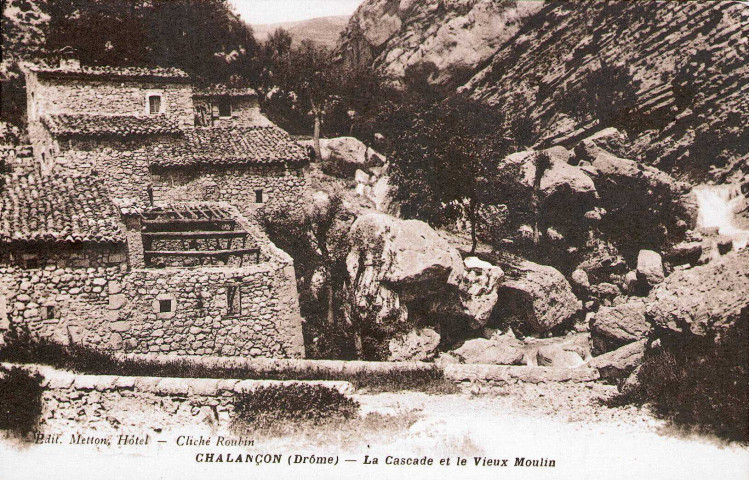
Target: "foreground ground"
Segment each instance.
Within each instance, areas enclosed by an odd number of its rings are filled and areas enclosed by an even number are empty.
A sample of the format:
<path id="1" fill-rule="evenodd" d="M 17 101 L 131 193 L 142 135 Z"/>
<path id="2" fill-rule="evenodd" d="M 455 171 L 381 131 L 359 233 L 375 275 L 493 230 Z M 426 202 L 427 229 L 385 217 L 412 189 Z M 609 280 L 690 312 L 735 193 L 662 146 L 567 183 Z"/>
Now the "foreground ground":
<path id="1" fill-rule="evenodd" d="M 355 395 L 362 407 L 363 418 L 322 427 L 283 425 L 248 433 L 255 441 L 254 446 L 229 448 L 176 446 L 178 434 L 213 436 L 232 433 L 222 426 L 199 425 L 160 433 L 169 441 L 144 448 L 40 445 L 18 448 L 6 440 L 0 450 L 0 478 L 49 478 L 49 472 L 55 472 L 55 478 L 94 478 L 106 471 L 106 478 L 210 478 L 214 475 L 239 475 L 235 478 L 253 478 L 260 473 L 265 478 L 285 478 L 298 474 L 310 478 L 347 478 L 354 473 L 370 478 L 398 478 L 427 473 L 438 478 L 641 478 L 746 478 L 749 471 L 749 448 L 702 436 L 685 434 L 650 416 L 647 411 L 631 407 L 610 409 L 599 402 L 613 394 L 613 387 L 587 384 L 529 384 L 499 389 L 469 388 L 457 395 L 429 395 L 412 392 Z M 283 462 L 275 465 L 195 462 L 197 453 L 221 453 L 284 454 Z M 339 465 L 288 465 L 288 456 L 298 455 L 339 456 Z M 387 466 L 388 457 L 432 457 L 435 463 L 432 467 Z M 555 460 L 555 467 L 513 467 L 516 458 Z M 476 465 L 475 457 L 509 460 L 510 468 Z M 370 461 L 377 457 L 378 464 L 364 465 L 365 454 Z M 438 466 L 439 460 L 450 458 L 450 466 Z M 466 466 L 457 466 L 458 457 L 468 460 Z"/>

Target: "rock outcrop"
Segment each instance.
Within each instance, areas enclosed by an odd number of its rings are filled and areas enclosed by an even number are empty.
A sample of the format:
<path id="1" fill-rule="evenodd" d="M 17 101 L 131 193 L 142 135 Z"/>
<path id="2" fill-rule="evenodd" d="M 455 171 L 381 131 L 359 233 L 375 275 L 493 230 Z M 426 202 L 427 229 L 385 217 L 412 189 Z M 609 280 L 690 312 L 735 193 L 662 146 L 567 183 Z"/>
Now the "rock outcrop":
<path id="1" fill-rule="evenodd" d="M 354 178 L 355 174 L 358 170 L 366 170 L 373 167 L 382 166 L 385 161 L 384 157 L 357 139 L 352 137 L 338 137 L 329 139 L 321 139 L 321 152 L 324 169 L 327 173 L 343 178 Z"/>
<path id="2" fill-rule="evenodd" d="M 573 294 L 570 284 L 561 273 L 552 267 L 526 261 L 518 265 L 514 266 L 511 271 L 506 272 L 507 277 L 499 288 L 498 315 L 501 321 L 524 332 L 545 332 L 570 319 L 578 313 L 582 307 L 581 303 Z"/>
<path id="3" fill-rule="evenodd" d="M 465 78 L 466 73 L 470 75 L 519 29 L 523 18 L 539 10 L 544 2 L 498 2 L 490 0 L 463 0 L 446 2 L 439 0 L 414 1 L 410 0 L 367 0 L 355 12 L 343 34 L 336 51 L 339 60 L 350 66 L 361 67 L 372 67 L 389 78 L 402 79 L 408 67 L 432 63 L 437 69 L 431 81 L 442 84 Z"/>

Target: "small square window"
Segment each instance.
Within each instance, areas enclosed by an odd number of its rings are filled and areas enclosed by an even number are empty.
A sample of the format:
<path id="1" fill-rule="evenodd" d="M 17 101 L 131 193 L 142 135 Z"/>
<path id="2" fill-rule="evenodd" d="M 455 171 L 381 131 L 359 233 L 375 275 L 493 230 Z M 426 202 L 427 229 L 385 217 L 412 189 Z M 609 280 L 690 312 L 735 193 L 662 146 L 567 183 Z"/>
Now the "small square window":
<path id="1" fill-rule="evenodd" d="M 56 311 L 56 307 L 54 306 L 43 306 L 42 309 L 42 316 L 43 320 L 53 319 L 56 318 L 57 313 Z"/>
<path id="2" fill-rule="evenodd" d="M 161 113 L 161 105 L 162 99 L 160 95 L 152 95 L 148 97 L 149 107 L 149 114 L 156 114 Z"/>
<path id="3" fill-rule="evenodd" d="M 241 315 L 241 296 L 240 291 L 238 286 L 227 286 L 227 315 Z"/>
<path id="4" fill-rule="evenodd" d="M 263 203 L 263 190 L 261 189 L 257 189 L 259 190 L 255 190 L 255 203 Z"/>
<path id="5" fill-rule="evenodd" d="M 172 312 L 172 300 L 168 299 L 166 300 L 159 300 L 159 313 L 168 313 Z"/>
<path id="6" fill-rule="evenodd" d="M 232 113 L 232 107 L 230 99 L 220 99 L 218 102 L 219 117 L 231 117 Z"/>

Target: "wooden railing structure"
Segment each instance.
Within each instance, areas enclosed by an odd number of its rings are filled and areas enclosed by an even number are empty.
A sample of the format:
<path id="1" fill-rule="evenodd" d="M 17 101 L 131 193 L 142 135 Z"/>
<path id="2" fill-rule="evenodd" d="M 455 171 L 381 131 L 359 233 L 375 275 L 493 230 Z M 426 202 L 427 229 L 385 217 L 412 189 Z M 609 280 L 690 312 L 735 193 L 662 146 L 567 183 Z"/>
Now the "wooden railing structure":
<path id="1" fill-rule="evenodd" d="M 178 264 L 185 264 L 179 266 L 230 265 L 242 266 L 248 262 L 260 263 L 260 249 L 255 246 L 250 233 L 242 229 L 230 212 L 213 206 L 171 206 L 162 208 L 154 208 L 143 214 L 141 220 L 145 267 L 156 268 Z M 177 261 L 178 257 L 184 260 Z"/>

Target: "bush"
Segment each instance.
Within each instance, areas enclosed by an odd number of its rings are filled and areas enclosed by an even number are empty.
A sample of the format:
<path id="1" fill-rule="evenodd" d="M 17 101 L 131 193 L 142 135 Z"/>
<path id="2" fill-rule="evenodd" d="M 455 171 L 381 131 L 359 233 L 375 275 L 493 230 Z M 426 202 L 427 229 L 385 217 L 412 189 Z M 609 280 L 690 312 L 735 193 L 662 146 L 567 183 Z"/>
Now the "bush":
<path id="1" fill-rule="evenodd" d="M 350 419 L 357 415 L 360 406 L 358 402 L 345 396 L 336 390 L 320 385 L 300 384 L 287 386 L 275 385 L 261 388 L 238 396 L 235 402 L 236 421 L 241 424 L 258 428 L 264 428 L 278 421 L 307 422 L 319 424 L 332 420 Z"/>
<path id="2" fill-rule="evenodd" d="M 734 330 L 727 335 L 719 345 L 699 345 L 695 343 L 679 348 L 670 348 L 646 360 L 638 370 L 636 386 L 624 392 L 618 401 L 643 405 L 649 402 L 657 416 L 673 421 L 676 425 L 693 428 L 702 432 L 712 433 L 726 439 L 746 442 L 749 438 L 749 351 L 746 328 L 740 333 Z"/>
<path id="3" fill-rule="evenodd" d="M 26 436 L 37 426 L 42 410 L 42 395 L 43 389 L 41 385 L 42 377 L 37 374 L 31 374 L 20 368 L 16 367 L 9 369 L 0 367 L 0 429 L 8 430 L 20 436 Z"/>

